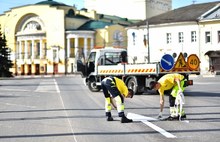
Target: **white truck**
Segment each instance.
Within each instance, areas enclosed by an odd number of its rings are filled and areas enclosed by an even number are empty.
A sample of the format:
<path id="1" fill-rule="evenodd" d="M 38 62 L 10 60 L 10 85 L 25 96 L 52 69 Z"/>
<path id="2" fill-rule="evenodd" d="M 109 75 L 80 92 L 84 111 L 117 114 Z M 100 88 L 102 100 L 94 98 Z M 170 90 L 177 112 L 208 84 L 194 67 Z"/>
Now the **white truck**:
<path id="1" fill-rule="evenodd" d="M 108 76 L 115 76 L 119 78 L 123 79 L 128 88 L 132 89 L 136 94 L 141 94 L 149 89 L 149 83 L 152 81 L 156 81 L 165 74 L 170 73 L 179 73 L 184 75 L 188 81 L 190 74 L 200 74 L 199 65 L 200 61 L 196 55 L 191 55 L 187 58 L 183 57 L 183 54 L 181 53 L 178 58 L 173 64 L 172 69 L 168 70 L 163 69 L 161 62 L 147 63 L 128 63 L 127 53 L 126 49 L 116 48 L 103 48 L 101 49 L 92 49 L 88 57 L 86 64 L 83 64 L 82 60 L 77 60 L 77 71 L 82 73 L 82 75 L 86 78 L 85 80 L 88 87 L 92 92 L 97 92 L 101 90 L 101 83 L 102 79 Z M 165 64 L 171 64 L 164 59 L 162 61 L 166 61 Z M 191 60 L 186 62 L 185 59 L 190 59 Z M 193 84 L 191 80 L 187 82 L 191 82 Z"/>

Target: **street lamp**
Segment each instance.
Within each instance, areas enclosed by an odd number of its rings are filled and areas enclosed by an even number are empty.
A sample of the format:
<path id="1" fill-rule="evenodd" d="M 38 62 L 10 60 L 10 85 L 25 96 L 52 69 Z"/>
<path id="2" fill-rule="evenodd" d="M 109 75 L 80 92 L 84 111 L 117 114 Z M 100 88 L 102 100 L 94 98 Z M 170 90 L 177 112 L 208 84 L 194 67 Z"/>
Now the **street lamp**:
<path id="1" fill-rule="evenodd" d="M 147 33 L 147 38 L 148 52 L 148 63 L 150 63 L 150 51 L 149 38 L 149 23 L 147 19 L 146 19 Z"/>

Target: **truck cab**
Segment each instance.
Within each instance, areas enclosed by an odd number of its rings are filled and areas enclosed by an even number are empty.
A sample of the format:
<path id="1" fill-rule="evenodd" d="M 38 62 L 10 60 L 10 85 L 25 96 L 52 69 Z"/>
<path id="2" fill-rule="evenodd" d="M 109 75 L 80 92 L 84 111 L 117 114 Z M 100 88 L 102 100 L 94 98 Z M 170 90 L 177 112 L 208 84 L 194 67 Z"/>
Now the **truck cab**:
<path id="1" fill-rule="evenodd" d="M 87 60 L 85 64 L 80 60 L 77 61 L 77 71 L 82 73 L 82 76 L 86 78 L 86 83 L 91 91 L 93 92 L 97 92 L 100 91 L 101 87 L 100 84 L 101 80 L 106 76 L 100 76 L 98 73 L 98 69 L 99 65 L 109 66 L 114 65 L 116 65 L 127 61 L 127 54 L 126 49 L 117 48 L 109 47 L 105 47 L 107 48 L 97 49 L 92 49 Z"/>

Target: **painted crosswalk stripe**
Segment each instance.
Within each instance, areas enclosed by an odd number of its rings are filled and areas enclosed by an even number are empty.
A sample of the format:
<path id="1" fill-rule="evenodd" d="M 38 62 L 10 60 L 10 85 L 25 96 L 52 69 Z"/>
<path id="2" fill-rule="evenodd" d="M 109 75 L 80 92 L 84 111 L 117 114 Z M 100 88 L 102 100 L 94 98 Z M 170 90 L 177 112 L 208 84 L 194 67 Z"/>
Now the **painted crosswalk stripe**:
<path id="1" fill-rule="evenodd" d="M 163 135 L 168 138 L 175 138 L 177 137 L 172 134 L 157 126 L 150 122 L 148 121 L 155 121 L 158 119 L 153 118 L 140 115 L 133 113 L 128 113 L 127 116 L 128 118 L 133 120 L 134 121 L 140 121 L 149 126 L 150 127 Z"/>

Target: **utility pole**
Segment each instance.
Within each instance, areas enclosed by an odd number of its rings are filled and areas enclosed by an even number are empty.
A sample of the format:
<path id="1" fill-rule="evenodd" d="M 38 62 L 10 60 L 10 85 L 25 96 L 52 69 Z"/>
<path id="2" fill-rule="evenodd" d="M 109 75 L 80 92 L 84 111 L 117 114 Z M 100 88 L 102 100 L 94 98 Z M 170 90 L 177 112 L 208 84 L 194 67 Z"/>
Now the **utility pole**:
<path id="1" fill-rule="evenodd" d="M 148 47 L 147 45 L 148 51 L 148 63 L 150 63 L 150 52 L 149 39 L 149 23 L 147 19 L 146 19 L 147 33 L 147 43 Z"/>
<path id="2" fill-rule="evenodd" d="M 147 45 L 148 55 L 147 60 L 148 58 L 148 63 L 150 63 L 150 52 L 149 39 L 149 23 L 147 19 L 148 18 L 147 13 L 147 0 L 145 0 L 145 6 L 146 18 L 146 22 L 147 36 Z"/>
<path id="3" fill-rule="evenodd" d="M 196 2 L 196 0 L 192 0 L 192 3 L 195 4 Z"/>

